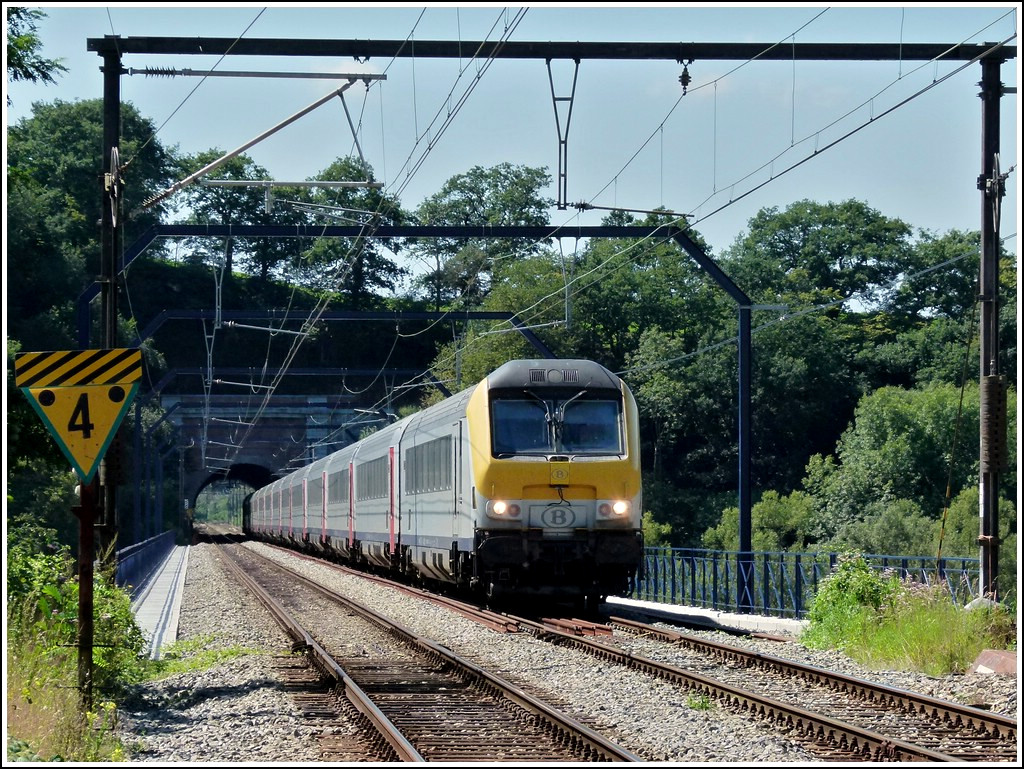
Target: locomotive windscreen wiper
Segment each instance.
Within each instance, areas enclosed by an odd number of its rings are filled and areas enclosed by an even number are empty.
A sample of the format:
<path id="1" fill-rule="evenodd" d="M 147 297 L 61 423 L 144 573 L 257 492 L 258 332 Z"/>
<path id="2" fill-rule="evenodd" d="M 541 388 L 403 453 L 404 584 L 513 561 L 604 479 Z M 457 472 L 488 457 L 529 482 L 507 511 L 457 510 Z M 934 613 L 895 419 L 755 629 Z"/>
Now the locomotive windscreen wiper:
<path id="1" fill-rule="evenodd" d="M 565 410 L 568 405 L 584 394 L 584 390 L 577 393 L 556 407 L 553 415 L 549 414 L 548 419 L 552 426 L 552 431 L 553 445 L 556 451 L 564 451 L 563 440 L 565 417 Z"/>

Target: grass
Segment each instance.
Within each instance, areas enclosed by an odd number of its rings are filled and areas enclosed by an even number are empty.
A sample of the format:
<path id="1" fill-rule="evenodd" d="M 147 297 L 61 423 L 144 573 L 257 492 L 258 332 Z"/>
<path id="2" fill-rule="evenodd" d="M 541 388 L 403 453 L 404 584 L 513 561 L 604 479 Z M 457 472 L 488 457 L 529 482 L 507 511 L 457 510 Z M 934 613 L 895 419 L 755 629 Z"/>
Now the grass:
<path id="1" fill-rule="evenodd" d="M 43 761 L 108 762 L 126 760 L 123 748 L 115 735 L 117 713 L 115 704 L 107 700 L 97 700 L 91 712 L 82 712 L 77 679 L 77 658 L 75 654 L 56 654 L 31 645 L 7 647 L 7 734 L 19 736 L 8 740 L 7 761 Z"/>
<path id="2" fill-rule="evenodd" d="M 947 601 L 931 601 L 926 603 L 914 603 L 905 607 L 896 615 L 885 617 L 873 625 L 873 631 L 852 651 L 860 662 L 869 666 L 912 670 L 934 676 L 965 672 L 984 648 L 1005 648 L 1013 643 L 1010 627 L 1003 614 L 983 609 L 966 611 Z"/>
<path id="3" fill-rule="evenodd" d="M 68 761 L 89 763 L 126 761 L 127 750 L 117 735 L 117 704 L 111 700 L 100 700 L 98 695 L 92 712 L 83 713 L 77 685 L 77 656 L 73 649 L 54 650 L 31 642 L 9 643 L 7 651 L 7 724 L 9 737 L 6 751 L 7 761 Z M 214 636 L 204 636 L 167 645 L 160 660 L 141 660 L 143 680 L 158 680 L 177 673 L 207 669 L 230 659 L 261 652 L 240 647 L 217 647 Z"/>
<path id="4" fill-rule="evenodd" d="M 925 585 L 875 571 L 856 555 L 841 561 L 836 571 L 822 584 L 809 613 L 810 623 L 800 639 L 810 648 L 841 649 L 852 659 L 872 669 L 908 670 L 934 676 L 965 672 L 983 649 L 1016 649 L 1016 624 L 1013 612 L 1002 605 L 994 604 L 969 609 L 955 605 L 943 585 Z"/>
<path id="5" fill-rule="evenodd" d="M 159 680 L 178 673 L 207 669 L 232 659 L 247 655 L 263 653 L 256 650 L 237 646 L 227 647 L 218 647 L 214 636 L 206 635 L 183 640 L 164 646 L 159 660 L 151 660 L 146 663 L 146 680 Z"/>
<path id="6" fill-rule="evenodd" d="M 692 710 L 703 711 L 711 710 L 714 706 L 708 695 L 704 694 L 692 694 L 687 699 L 687 704 Z"/>

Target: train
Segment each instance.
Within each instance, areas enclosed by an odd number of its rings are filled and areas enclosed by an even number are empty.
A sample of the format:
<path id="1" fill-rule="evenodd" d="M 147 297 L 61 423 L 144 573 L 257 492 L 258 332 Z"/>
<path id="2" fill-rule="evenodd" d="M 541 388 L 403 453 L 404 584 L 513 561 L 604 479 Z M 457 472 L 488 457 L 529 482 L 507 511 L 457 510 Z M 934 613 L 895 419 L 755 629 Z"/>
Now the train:
<path id="1" fill-rule="evenodd" d="M 430 588 L 448 588 L 476 595 L 491 603 L 520 599 L 599 604 L 612 595 L 627 595 L 643 563 L 642 494 L 637 404 L 626 382 L 597 362 L 581 359 L 528 359 L 507 361 L 475 385 L 393 423 L 252 493 L 243 504 L 243 527 L 246 537 L 310 552 L 355 567 L 402 577 Z"/>

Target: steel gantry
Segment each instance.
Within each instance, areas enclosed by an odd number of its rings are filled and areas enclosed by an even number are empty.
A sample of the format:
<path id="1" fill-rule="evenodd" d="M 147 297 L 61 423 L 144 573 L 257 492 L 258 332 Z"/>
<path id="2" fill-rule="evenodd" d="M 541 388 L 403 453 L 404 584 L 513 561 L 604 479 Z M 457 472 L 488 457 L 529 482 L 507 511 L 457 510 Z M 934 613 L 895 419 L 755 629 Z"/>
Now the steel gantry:
<path id="1" fill-rule="evenodd" d="M 103 57 L 104 105 L 103 196 L 111 202 L 102 215 L 102 285 L 105 346 L 115 346 L 116 292 L 120 258 L 118 213 L 120 202 L 118 156 L 120 113 L 120 77 L 127 73 L 121 62 L 125 55 L 203 55 L 291 57 L 416 58 L 462 58 L 468 49 L 487 59 L 584 60 L 665 60 L 686 66 L 698 60 L 762 61 L 914 61 L 980 62 L 983 70 L 983 158 L 979 186 L 982 191 L 981 298 L 983 319 L 981 362 L 983 380 L 995 376 L 986 409 L 996 416 L 982 416 L 982 423 L 999 425 L 999 415 L 1005 412 L 1005 388 L 998 387 L 998 339 L 996 335 L 998 238 L 993 222 L 997 222 L 1003 184 L 998 172 L 999 131 L 998 100 L 1008 91 L 998 81 L 999 66 L 1016 57 L 1016 48 L 1003 42 L 975 44 L 917 43 L 824 44 L 814 43 L 711 43 L 565 42 L 417 40 L 414 49 L 401 40 L 366 40 L 134 37 L 111 36 L 87 39 L 87 48 Z M 749 473 L 750 465 L 749 340 L 750 300 L 680 228 L 668 234 L 685 248 L 738 304 L 740 325 L 739 406 L 739 466 L 740 576 L 737 603 L 741 610 L 752 605 L 749 595 L 751 532 Z M 982 593 L 996 596 L 998 538 L 996 504 L 1001 440 L 996 429 L 982 429 L 980 451 L 985 460 L 981 482 L 981 527 Z M 583 237 L 577 230 L 592 229 L 591 237 L 644 237 L 625 228 L 573 228 L 571 234 L 564 229 L 541 228 L 548 237 Z M 568 119 L 563 137 L 559 122 L 559 206 L 565 206 Z M 436 228 L 435 237 L 498 237 L 497 228 L 471 228 L 475 231 L 456 236 L 449 228 Z M 107 511 L 113 511 L 112 489 L 104 497 Z M 551 88 L 557 116 L 560 98 Z M 516 234 L 522 235 L 532 228 L 516 228 Z M 324 236 L 324 228 L 317 228 L 317 235 Z"/>

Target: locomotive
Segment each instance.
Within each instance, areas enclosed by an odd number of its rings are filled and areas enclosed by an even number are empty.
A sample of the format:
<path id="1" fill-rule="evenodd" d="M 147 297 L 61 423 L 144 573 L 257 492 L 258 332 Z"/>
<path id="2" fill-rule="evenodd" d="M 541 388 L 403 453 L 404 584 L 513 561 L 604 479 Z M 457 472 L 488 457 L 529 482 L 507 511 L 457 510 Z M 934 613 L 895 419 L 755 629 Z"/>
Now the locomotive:
<path id="1" fill-rule="evenodd" d="M 468 590 L 493 602 L 524 597 L 593 604 L 627 592 L 642 563 L 641 488 L 637 405 L 623 380 L 595 361 L 571 359 L 510 360 L 472 387 L 385 427 L 254 492 L 246 501 L 242 525 L 249 537 L 319 554 L 337 561 L 431 584 Z"/>

